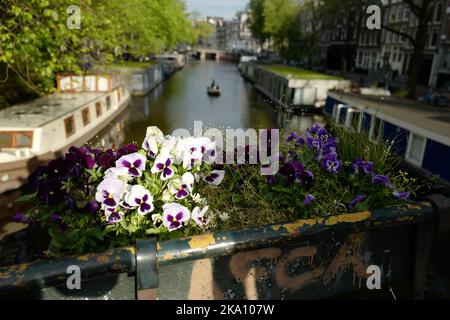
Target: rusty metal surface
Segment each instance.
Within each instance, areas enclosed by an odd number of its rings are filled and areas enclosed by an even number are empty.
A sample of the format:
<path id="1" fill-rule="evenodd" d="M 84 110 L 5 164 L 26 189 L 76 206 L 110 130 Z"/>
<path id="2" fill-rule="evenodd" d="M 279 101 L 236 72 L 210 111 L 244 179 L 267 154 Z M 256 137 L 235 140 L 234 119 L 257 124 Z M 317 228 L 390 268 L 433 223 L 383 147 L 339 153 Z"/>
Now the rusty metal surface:
<path id="1" fill-rule="evenodd" d="M 138 287 L 151 290 L 142 293 L 140 298 L 149 299 L 155 298 L 166 299 L 206 298 L 249 299 L 321 298 L 364 286 L 366 266 L 376 264 L 382 267 L 384 281 L 389 283 L 391 279 L 413 279 L 415 231 L 417 224 L 435 220 L 437 215 L 435 208 L 428 201 L 368 211 L 320 218 L 299 220 L 294 222 L 235 231 L 230 231 L 159 242 L 153 250 L 157 261 L 157 270 L 145 270 L 145 263 L 142 270 L 153 274 L 157 288 Z M 53 292 L 53 294 L 41 295 L 43 299 L 61 293 L 61 298 L 70 298 L 72 293 L 65 295 L 51 287 L 65 285 L 67 276 L 66 269 L 72 263 L 81 267 L 83 283 L 100 284 L 104 278 L 118 277 L 113 287 L 131 287 L 130 282 L 135 282 L 135 277 L 124 277 L 122 273 L 133 273 L 138 269 L 137 264 L 143 260 L 136 256 L 136 248 L 128 247 L 97 254 L 91 254 L 57 260 L 42 261 L 4 268 L 0 268 L 0 298 L 6 292 L 15 292 L 19 289 L 38 288 L 42 292 Z M 93 284 L 92 290 L 84 292 L 84 296 L 113 297 L 112 293 L 102 296 L 95 292 Z"/>
<path id="2" fill-rule="evenodd" d="M 159 299 L 175 299 L 179 300 L 192 299 L 208 300 L 213 299 L 319 299 L 351 292 L 357 297 L 360 292 L 368 291 L 366 284 L 368 275 L 367 266 L 378 265 L 381 269 L 382 290 L 389 293 L 391 280 L 407 282 L 412 279 L 413 269 L 415 225 L 407 225 L 350 234 L 335 234 L 330 231 L 321 234 L 313 235 L 302 241 L 295 241 L 259 249 L 243 250 L 230 255 L 213 258 L 206 258 L 164 265 L 159 268 L 160 285 L 156 290 Z M 397 293 L 401 289 L 395 286 L 391 288 Z"/>
<path id="3" fill-rule="evenodd" d="M 72 265 L 79 266 L 81 270 L 82 280 L 91 279 L 97 277 L 107 277 L 108 275 L 127 272 L 135 270 L 135 248 L 133 247 L 115 249 L 96 254 L 87 254 L 79 256 L 52 260 L 45 260 L 2 268 L 0 268 L 0 295 L 11 289 L 18 290 L 27 290 L 33 288 L 43 288 L 65 283 L 68 277 L 67 268 Z"/>
<path id="4" fill-rule="evenodd" d="M 227 255 L 235 251 L 252 248 L 268 247 L 280 241 L 286 241 L 293 238 L 301 239 L 313 234 L 329 230 L 336 232 L 351 232 L 388 227 L 403 224 L 418 223 L 435 217 L 435 211 L 430 203 L 419 203 L 391 207 L 356 213 L 338 215 L 312 219 L 306 219 L 284 224 L 264 226 L 236 231 L 228 231 L 166 241 L 158 243 L 158 262 L 160 266 L 181 261 Z"/>

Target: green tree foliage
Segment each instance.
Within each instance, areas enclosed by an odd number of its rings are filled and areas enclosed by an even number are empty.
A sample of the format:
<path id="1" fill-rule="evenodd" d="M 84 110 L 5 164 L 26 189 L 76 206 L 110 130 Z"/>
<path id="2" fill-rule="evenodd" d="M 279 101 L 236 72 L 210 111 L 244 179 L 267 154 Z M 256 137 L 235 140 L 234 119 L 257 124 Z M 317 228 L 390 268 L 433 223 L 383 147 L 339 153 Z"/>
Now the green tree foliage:
<path id="1" fill-rule="evenodd" d="M 265 32 L 264 4 L 265 0 L 251 0 L 248 7 L 250 11 L 250 18 L 249 27 L 254 37 L 262 44 L 263 44 L 265 40 L 269 37 L 269 33 Z"/>
<path id="2" fill-rule="evenodd" d="M 139 57 L 173 48 L 182 43 L 193 43 L 196 39 L 196 33 L 185 9 L 185 4 L 180 0 L 86 0 L 82 1 L 66 0 L 1 0 L 0 5 L 0 72 L 0 81 L 7 82 L 16 77 L 27 86 L 30 91 L 40 94 L 51 92 L 54 87 L 55 74 L 59 72 L 80 72 L 84 62 L 106 64 L 125 53 L 135 57 Z M 71 13 L 66 12 L 70 5 L 78 5 L 81 13 L 81 29 L 69 29 L 66 23 Z"/>

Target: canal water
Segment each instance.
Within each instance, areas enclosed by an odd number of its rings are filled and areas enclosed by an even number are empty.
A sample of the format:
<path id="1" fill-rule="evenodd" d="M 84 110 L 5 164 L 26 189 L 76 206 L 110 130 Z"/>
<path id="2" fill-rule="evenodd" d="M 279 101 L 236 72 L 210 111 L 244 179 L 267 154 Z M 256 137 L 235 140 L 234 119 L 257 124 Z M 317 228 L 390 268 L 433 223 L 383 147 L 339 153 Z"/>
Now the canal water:
<path id="1" fill-rule="evenodd" d="M 202 121 L 204 128 L 214 127 L 220 129 L 276 128 L 291 127 L 301 131 L 316 122 L 321 122 L 321 117 L 316 115 L 305 115 L 301 116 L 285 114 L 269 100 L 261 95 L 253 86 L 241 77 L 236 64 L 230 63 L 210 61 L 190 61 L 184 69 L 176 73 L 145 97 L 134 97 L 128 109 L 113 123 L 90 142 L 94 145 L 116 146 L 126 142 L 137 142 L 139 145 L 144 138 L 147 126 L 157 126 L 166 134 L 171 134 L 175 129 L 184 128 L 193 132 L 194 121 Z M 212 97 L 207 95 L 206 88 L 211 82 L 213 78 L 221 90 L 221 97 Z"/>

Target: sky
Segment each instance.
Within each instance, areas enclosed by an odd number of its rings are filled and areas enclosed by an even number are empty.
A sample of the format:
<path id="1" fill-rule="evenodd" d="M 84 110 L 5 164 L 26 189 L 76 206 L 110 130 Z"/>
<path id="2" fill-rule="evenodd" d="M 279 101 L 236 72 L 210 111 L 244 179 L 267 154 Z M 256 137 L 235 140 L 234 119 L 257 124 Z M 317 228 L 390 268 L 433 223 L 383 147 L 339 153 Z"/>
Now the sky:
<path id="1" fill-rule="evenodd" d="M 249 0 L 183 0 L 186 2 L 189 12 L 196 11 L 200 12 L 203 17 L 208 16 L 216 16 L 223 17 L 226 19 L 232 19 L 235 15 L 236 11 L 243 10 L 246 6 Z"/>

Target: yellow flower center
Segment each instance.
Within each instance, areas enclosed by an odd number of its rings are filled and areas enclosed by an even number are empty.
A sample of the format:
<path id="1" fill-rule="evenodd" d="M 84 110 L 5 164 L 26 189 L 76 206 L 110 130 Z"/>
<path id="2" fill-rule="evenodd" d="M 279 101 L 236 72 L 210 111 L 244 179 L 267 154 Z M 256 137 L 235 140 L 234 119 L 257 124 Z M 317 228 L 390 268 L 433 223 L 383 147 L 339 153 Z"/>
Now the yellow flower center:
<path id="1" fill-rule="evenodd" d="M 131 168 L 135 168 L 134 164 L 131 164 L 130 168 L 131 166 Z"/>
<path id="2" fill-rule="evenodd" d="M 113 196 L 112 195 L 108 195 L 108 199 L 113 199 Z"/>
<path id="3" fill-rule="evenodd" d="M 177 219 L 174 217 L 173 216 L 172 222 L 177 222 Z"/>

